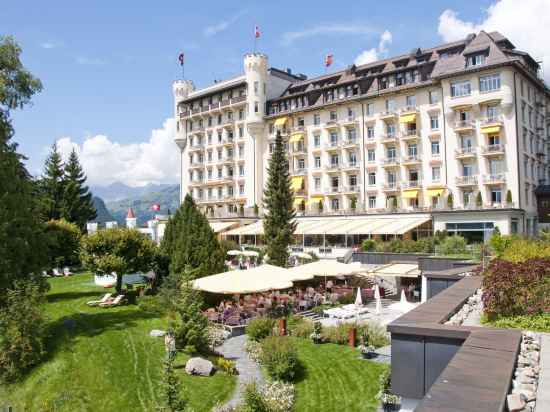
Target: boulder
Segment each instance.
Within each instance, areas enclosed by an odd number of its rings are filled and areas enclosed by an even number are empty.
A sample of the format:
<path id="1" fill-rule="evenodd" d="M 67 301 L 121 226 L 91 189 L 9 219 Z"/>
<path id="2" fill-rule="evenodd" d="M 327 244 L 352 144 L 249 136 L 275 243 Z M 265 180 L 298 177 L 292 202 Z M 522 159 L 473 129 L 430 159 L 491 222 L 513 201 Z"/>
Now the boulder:
<path id="1" fill-rule="evenodd" d="M 150 331 L 150 336 L 153 337 L 162 337 L 167 333 L 164 331 L 156 329 L 154 329 Z"/>
<path id="2" fill-rule="evenodd" d="M 524 400 L 520 394 L 516 393 L 507 396 L 507 403 L 508 409 L 510 412 L 519 411 L 523 410 L 526 404 L 525 400 Z"/>
<path id="3" fill-rule="evenodd" d="M 198 357 L 193 357 L 195 358 L 190 358 L 187 362 L 185 366 L 186 373 L 190 375 L 209 376 L 212 374 L 214 368 L 213 363 L 205 359 Z"/>

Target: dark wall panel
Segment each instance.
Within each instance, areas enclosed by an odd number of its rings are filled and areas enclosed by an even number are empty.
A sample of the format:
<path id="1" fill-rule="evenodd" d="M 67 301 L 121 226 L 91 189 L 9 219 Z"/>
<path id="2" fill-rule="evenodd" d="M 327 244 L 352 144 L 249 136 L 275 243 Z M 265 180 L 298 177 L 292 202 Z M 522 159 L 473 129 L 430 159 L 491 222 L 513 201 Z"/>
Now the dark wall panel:
<path id="1" fill-rule="evenodd" d="M 452 358 L 460 348 L 463 341 L 459 340 L 446 338 L 426 337 L 425 340 L 425 365 L 424 392 L 426 393 L 448 364 Z"/>
<path id="2" fill-rule="evenodd" d="M 391 345 L 392 388 L 392 392 L 404 397 L 419 399 L 423 398 L 424 394 L 424 367 L 425 363 L 424 356 L 424 337 L 398 334 L 392 334 Z"/>
<path id="3" fill-rule="evenodd" d="M 442 291 L 446 289 L 449 285 L 449 280 L 445 279 L 441 279 L 429 278 L 427 280 L 428 289 L 427 298 L 430 299 Z"/>

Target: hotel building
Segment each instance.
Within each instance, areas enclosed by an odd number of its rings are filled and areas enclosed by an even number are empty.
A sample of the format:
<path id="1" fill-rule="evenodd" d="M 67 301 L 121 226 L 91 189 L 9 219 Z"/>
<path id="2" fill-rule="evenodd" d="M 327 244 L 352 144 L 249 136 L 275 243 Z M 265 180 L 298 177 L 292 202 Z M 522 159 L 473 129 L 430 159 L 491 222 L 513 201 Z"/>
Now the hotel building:
<path id="1" fill-rule="evenodd" d="M 487 33 L 482 31 L 463 40 L 426 49 L 416 48 L 409 53 L 313 78 L 269 67 L 267 55 L 256 53 L 244 56 L 244 75 L 197 90 L 189 80 L 174 82 L 175 112 L 178 126 L 176 142 L 181 151 L 181 195 L 190 194 L 211 219 L 254 219 L 256 206 L 260 214 L 267 167 L 277 131 L 281 132 L 287 144 L 296 207 L 300 223 L 307 226 L 307 221 L 332 222 L 333 226 L 322 233 L 338 234 L 341 227 L 357 236 L 363 233 L 355 229 L 364 218 L 366 234 L 406 234 L 413 230 L 416 223 L 427 230 L 459 233 L 477 241 L 486 239 L 497 226 L 501 233 L 523 233 L 531 235 L 550 222 L 550 183 L 549 154 L 550 92 L 539 76 L 540 65 L 527 53 L 517 50 L 509 40 L 498 32 Z M 406 228 L 384 232 L 395 220 L 407 223 Z M 368 230 L 378 222 L 381 230 Z"/>

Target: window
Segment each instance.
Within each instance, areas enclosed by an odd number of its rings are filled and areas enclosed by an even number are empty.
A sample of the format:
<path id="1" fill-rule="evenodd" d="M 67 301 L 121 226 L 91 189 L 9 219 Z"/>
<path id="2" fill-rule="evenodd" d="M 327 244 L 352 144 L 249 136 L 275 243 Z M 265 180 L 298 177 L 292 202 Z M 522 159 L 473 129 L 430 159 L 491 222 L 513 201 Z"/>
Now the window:
<path id="1" fill-rule="evenodd" d="M 486 109 L 486 116 L 488 121 L 494 121 L 498 119 L 498 106 L 496 105 L 488 105 Z"/>
<path id="2" fill-rule="evenodd" d="M 501 82 L 500 79 L 500 74 L 496 74 L 494 75 L 483 76 L 479 78 L 480 93 L 481 92 L 488 92 L 498 90 L 500 89 Z"/>
<path id="3" fill-rule="evenodd" d="M 374 139 L 375 134 L 374 133 L 374 126 L 367 126 L 367 138 L 370 139 Z"/>
<path id="4" fill-rule="evenodd" d="M 338 143 L 338 133 L 334 131 L 331 131 L 330 134 L 330 142 L 332 146 L 336 146 Z"/>
<path id="5" fill-rule="evenodd" d="M 348 179 L 348 182 L 349 186 L 355 188 L 357 185 L 357 176 L 355 175 L 350 175 Z"/>
<path id="6" fill-rule="evenodd" d="M 227 192 L 228 196 L 233 196 L 234 192 L 234 190 L 233 186 L 228 186 L 227 188 Z"/>
<path id="7" fill-rule="evenodd" d="M 356 129 L 354 128 L 348 128 L 347 131 L 347 141 L 355 143 L 356 141 Z"/>
<path id="8" fill-rule="evenodd" d="M 315 156 L 314 159 L 314 167 L 316 168 L 320 168 L 321 166 L 321 160 L 320 156 Z"/>
<path id="9" fill-rule="evenodd" d="M 347 110 L 347 117 L 350 119 L 354 117 L 354 112 L 352 108 L 350 107 L 348 107 Z"/>
<path id="10" fill-rule="evenodd" d="M 302 170 L 305 169 L 305 160 L 304 158 L 300 158 L 299 160 L 298 158 L 298 165 L 297 163 L 298 169 L 298 170 Z"/>
<path id="11" fill-rule="evenodd" d="M 218 178 L 222 178 L 222 168 L 218 168 L 217 171 L 217 176 Z"/>
<path id="12" fill-rule="evenodd" d="M 371 186 L 375 186 L 376 184 L 376 173 L 374 172 L 369 172 L 368 175 L 368 185 Z"/>
<path id="13" fill-rule="evenodd" d="M 491 175 L 497 175 L 501 173 L 502 171 L 502 161 L 498 159 L 490 159 L 489 162 L 489 171 Z"/>
<path id="14" fill-rule="evenodd" d="M 388 186 L 392 187 L 396 185 L 396 176 L 395 172 L 388 172 L 386 178 L 387 176 L 387 182 Z"/>
<path id="15" fill-rule="evenodd" d="M 314 147 L 318 148 L 319 146 L 320 148 L 320 136 L 321 135 L 318 134 L 314 135 Z"/>
<path id="16" fill-rule="evenodd" d="M 208 169 L 207 173 L 209 181 L 210 180 L 212 179 L 212 169 Z"/>
<path id="17" fill-rule="evenodd" d="M 430 115 L 430 126 L 431 130 L 438 130 L 439 128 L 439 116 L 437 115 Z"/>
<path id="18" fill-rule="evenodd" d="M 259 86 L 259 82 L 257 81 L 255 81 L 253 85 L 254 87 L 254 95 L 258 95 Z"/>
<path id="19" fill-rule="evenodd" d="M 337 198 L 335 198 L 331 200 L 331 209 L 334 210 L 339 210 L 339 199 Z"/>
<path id="20" fill-rule="evenodd" d="M 357 164 L 357 157 L 356 152 L 353 151 L 349 153 L 348 162 L 349 162 L 349 166 L 356 166 Z"/>
<path id="21" fill-rule="evenodd" d="M 441 175 L 441 171 L 440 166 L 435 166 L 433 167 L 432 168 L 432 180 L 433 182 L 437 182 L 440 181 Z"/>
<path id="22" fill-rule="evenodd" d="M 486 56 L 483 54 L 477 54 L 475 55 L 469 56 L 467 59 L 467 64 L 466 62 L 467 67 L 476 66 L 482 65 L 485 64 Z"/>
<path id="23" fill-rule="evenodd" d="M 331 166 L 336 167 L 339 165 L 339 156 L 334 154 L 330 156 L 330 158 Z"/>
<path id="24" fill-rule="evenodd" d="M 245 186 L 242 184 L 240 185 L 239 186 L 239 193 L 240 195 L 244 195 L 245 190 Z"/>
<path id="25" fill-rule="evenodd" d="M 239 165 L 239 176 L 244 176 L 245 172 L 244 171 L 244 167 L 243 165 Z"/>
<path id="26" fill-rule="evenodd" d="M 464 206 L 468 206 L 473 204 L 474 197 L 472 191 L 464 191 L 463 194 L 463 200 Z"/>
<path id="27" fill-rule="evenodd" d="M 396 125 L 393 123 L 389 123 L 386 125 L 386 129 L 388 137 L 395 137 L 396 133 Z"/>
<path id="28" fill-rule="evenodd" d="M 318 190 L 320 189 L 321 185 L 321 178 L 319 177 L 315 177 L 314 180 L 314 188 Z"/>
<path id="29" fill-rule="evenodd" d="M 466 177 L 474 175 L 473 174 L 473 165 L 469 163 L 464 163 L 462 166 L 462 175 Z"/>
<path id="30" fill-rule="evenodd" d="M 366 107 L 367 114 L 368 116 L 372 116 L 374 113 L 374 103 L 368 103 Z"/>
<path id="31" fill-rule="evenodd" d="M 368 207 L 371 208 L 376 208 L 376 196 L 369 196 L 368 199 Z"/>
<path id="32" fill-rule="evenodd" d="M 416 96 L 414 95 L 410 95 L 412 96 L 406 96 L 406 106 L 409 107 L 415 107 L 416 105 Z"/>
<path id="33" fill-rule="evenodd" d="M 239 110 L 239 116 L 238 114 L 239 120 L 243 120 L 244 118 L 244 110 L 242 109 Z"/>
<path id="34" fill-rule="evenodd" d="M 221 187 L 220 186 L 217 190 L 217 196 L 220 200 L 223 196 L 223 188 Z"/>
<path id="35" fill-rule="evenodd" d="M 416 158 L 418 155 L 418 148 L 416 144 L 409 144 L 408 147 L 408 156 L 412 158 Z"/>
<path id="36" fill-rule="evenodd" d="M 255 113 L 259 113 L 259 104 L 258 102 L 254 102 L 254 111 Z"/>
<path id="37" fill-rule="evenodd" d="M 337 112 L 335 111 L 330 111 L 330 120 L 332 121 L 336 121 L 337 119 Z"/>
<path id="38" fill-rule="evenodd" d="M 241 126 L 239 126 L 239 138 L 245 137 L 244 136 L 244 128 Z"/>
<path id="39" fill-rule="evenodd" d="M 451 96 L 454 97 L 458 97 L 467 96 L 471 94 L 471 85 L 469 81 L 462 81 L 458 82 L 455 82 L 451 83 Z"/>
<path id="40" fill-rule="evenodd" d="M 313 119 L 314 126 L 315 125 L 320 125 L 320 114 L 314 114 Z"/>
<path id="41" fill-rule="evenodd" d="M 298 117 L 297 122 L 297 124 L 299 127 L 303 127 L 305 123 L 303 117 Z"/>
<path id="42" fill-rule="evenodd" d="M 396 106 L 395 101 L 396 100 L 391 99 L 387 99 L 385 103 L 386 109 L 387 112 L 391 112 L 395 111 Z"/>
<path id="43" fill-rule="evenodd" d="M 395 145 L 387 148 L 387 158 L 390 159 L 395 159 L 396 157 L 396 153 L 397 153 Z"/>
<path id="44" fill-rule="evenodd" d="M 500 189 L 492 189 L 491 192 L 491 202 L 494 204 L 500 204 L 502 201 L 502 193 Z"/>
<path id="45" fill-rule="evenodd" d="M 431 141 L 431 152 L 432 156 L 436 156 L 440 155 L 440 141 L 438 140 L 433 140 L 435 141 Z"/>
<path id="46" fill-rule="evenodd" d="M 374 162 L 376 160 L 375 155 L 375 150 L 373 149 L 368 149 L 367 154 L 367 158 L 368 162 Z"/>
<path id="47" fill-rule="evenodd" d="M 429 102 L 430 104 L 434 104 L 439 103 L 440 100 L 439 91 L 430 91 L 429 94 Z"/>

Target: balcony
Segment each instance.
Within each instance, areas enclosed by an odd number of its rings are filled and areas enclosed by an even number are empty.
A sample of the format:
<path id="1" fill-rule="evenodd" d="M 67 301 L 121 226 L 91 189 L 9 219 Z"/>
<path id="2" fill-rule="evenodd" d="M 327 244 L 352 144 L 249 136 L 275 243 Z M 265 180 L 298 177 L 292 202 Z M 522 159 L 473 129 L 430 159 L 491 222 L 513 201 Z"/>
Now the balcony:
<path id="1" fill-rule="evenodd" d="M 455 149 L 455 156 L 457 159 L 460 158 L 471 158 L 476 157 L 477 153 L 477 149 L 471 146 L 464 146 L 466 147 L 462 147 Z"/>
<path id="2" fill-rule="evenodd" d="M 246 103 L 246 95 L 244 96 L 239 96 L 224 100 L 220 102 L 216 102 L 189 110 L 182 110 L 180 113 L 180 118 L 185 118 L 189 116 L 193 116 L 206 113 L 218 112 L 222 108 L 227 108 L 235 106 L 239 106 Z"/>
<path id="3" fill-rule="evenodd" d="M 455 182 L 456 186 L 473 186 L 478 184 L 478 176 L 476 175 L 472 175 L 468 176 L 457 176 Z"/>
<path id="4" fill-rule="evenodd" d="M 339 124 L 342 126 L 352 126 L 356 125 L 358 120 L 357 119 L 355 116 L 349 116 L 339 121 Z"/>
<path id="5" fill-rule="evenodd" d="M 339 150 L 340 148 L 340 142 L 338 141 L 332 141 L 326 144 L 325 145 L 325 150 L 330 151 Z"/>
<path id="6" fill-rule="evenodd" d="M 204 162 L 198 162 L 195 161 L 191 162 L 189 167 L 192 168 L 200 168 L 204 167 Z"/>
<path id="7" fill-rule="evenodd" d="M 397 118 L 398 114 L 395 110 L 388 110 L 381 113 L 380 114 L 380 119 L 385 120 Z"/>
<path id="8" fill-rule="evenodd" d="M 495 115 L 497 116 L 487 117 L 481 120 L 480 125 L 481 127 L 496 126 L 502 126 L 503 122 L 503 116 L 501 115 Z"/>
<path id="9" fill-rule="evenodd" d="M 232 138 L 226 138 L 222 140 L 222 145 L 227 146 L 233 146 L 235 144 L 235 140 L 232 136 Z"/>
<path id="10" fill-rule="evenodd" d="M 485 156 L 492 156 L 503 155 L 505 151 L 505 148 L 503 144 L 490 144 L 492 145 L 484 146 L 482 149 L 482 154 Z"/>
<path id="11" fill-rule="evenodd" d="M 382 190 L 385 192 L 396 192 L 400 190 L 400 185 L 396 182 L 390 182 L 384 184 Z"/>
<path id="12" fill-rule="evenodd" d="M 357 138 L 352 138 L 354 139 L 347 139 L 343 141 L 342 146 L 345 148 L 352 148 L 358 146 L 359 143 Z"/>
<path id="13" fill-rule="evenodd" d="M 204 184 L 204 179 L 195 179 L 197 178 L 190 180 L 189 185 L 191 186 L 195 186 Z"/>
<path id="14" fill-rule="evenodd" d="M 341 166 L 344 171 L 354 171 L 359 169 L 359 162 L 355 161 L 356 162 L 347 162 Z"/>
<path id="15" fill-rule="evenodd" d="M 401 188 L 404 189 L 413 189 L 420 188 L 422 185 L 422 181 L 420 180 L 409 180 L 411 181 L 406 181 L 401 184 Z"/>
<path id="16" fill-rule="evenodd" d="M 307 152 L 306 146 L 302 143 L 303 144 L 291 144 L 290 146 L 290 150 L 291 154 L 295 155 L 299 155 L 304 154 Z"/>
<path id="17" fill-rule="evenodd" d="M 224 176 L 210 178 L 206 181 L 206 185 L 217 185 L 227 183 L 233 183 L 233 176 L 223 175 Z"/>
<path id="18" fill-rule="evenodd" d="M 483 175 L 483 183 L 489 185 L 497 185 L 506 183 L 506 177 L 504 173 L 497 173 L 499 174 L 495 174 Z"/>
<path id="19" fill-rule="evenodd" d="M 397 143 L 397 135 L 393 134 L 391 135 L 381 135 L 381 142 L 385 144 L 392 143 Z"/>
<path id="20" fill-rule="evenodd" d="M 404 157 L 401 163 L 404 165 L 416 165 L 420 163 L 421 163 L 421 159 L 420 155 L 408 155 Z"/>
<path id="21" fill-rule="evenodd" d="M 337 120 L 335 119 L 331 120 L 327 121 L 324 126 L 326 129 L 330 129 L 339 128 L 340 126 Z"/>
<path id="22" fill-rule="evenodd" d="M 325 189 L 324 193 L 326 194 L 324 195 L 337 195 L 342 193 L 342 186 L 330 186 L 330 187 Z"/>
<path id="23" fill-rule="evenodd" d="M 475 127 L 475 122 L 471 120 L 459 120 L 454 122 L 453 128 L 455 132 L 460 132 L 473 131 Z"/>
<path id="24" fill-rule="evenodd" d="M 395 167 L 399 166 L 399 159 L 396 157 L 391 157 L 382 160 L 382 166 L 385 167 Z"/>
<path id="25" fill-rule="evenodd" d="M 350 194 L 354 193 L 358 193 L 360 191 L 360 187 L 357 185 L 353 185 L 349 186 L 344 186 L 342 189 L 342 193 Z"/>
<path id="26" fill-rule="evenodd" d="M 406 114 L 410 114 L 417 113 L 418 111 L 418 109 L 416 105 L 412 106 L 406 106 L 401 109 L 400 112 L 402 115 Z"/>
<path id="27" fill-rule="evenodd" d="M 376 169 L 378 166 L 378 162 L 377 164 L 376 160 L 368 160 L 366 163 L 365 167 L 368 169 Z"/>
<path id="28" fill-rule="evenodd" d="M 222 159 L 222 163 L 231 163 L 231 164 L 235 162 L 235 156 L 226 156 Z"/>
<path id="29" fill-rule="evenodd" d="M 290 173 L 292 177 L 293 176 L 303 176 L 307 175 L 307 168 L 299 168 L 295 169 Z"/>
<path id="30" fill-rule="evenodd" d="M 204 144 L 202 143 L 194 143 L 189 147 L 189 151 L 200 151 L 204 150 Z"/>
<path id="31" fill-rule="evenodd" d="M 328 172 L 339 172 L 341 169 L 341 165 L 338 163 L 333 163 L 326 166 L 325 167 L 325 171 Z"/>
<path id="32" fill-rule="evenodd" d="M 406 130 L 401 136 L 401 140 L 406 141 L 411 141 L 419 139 L 420 136 L 419 135 L 418 130 Z"/>

